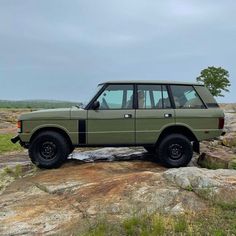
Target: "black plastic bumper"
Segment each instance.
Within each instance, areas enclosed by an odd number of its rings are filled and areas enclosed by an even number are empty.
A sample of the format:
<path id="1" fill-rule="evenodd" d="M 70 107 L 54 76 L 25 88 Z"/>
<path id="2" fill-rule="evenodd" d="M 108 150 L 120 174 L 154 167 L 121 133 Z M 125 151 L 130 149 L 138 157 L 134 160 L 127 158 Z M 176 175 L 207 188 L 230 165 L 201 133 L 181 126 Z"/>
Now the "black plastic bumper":
<path id="1" fill-rule="evenodd" d="M 11 139 L 11 142 L 15 144 L 16 143 L 19 141 L 20 141 L 20 139 L 18 135 L 17 136 Z"/>

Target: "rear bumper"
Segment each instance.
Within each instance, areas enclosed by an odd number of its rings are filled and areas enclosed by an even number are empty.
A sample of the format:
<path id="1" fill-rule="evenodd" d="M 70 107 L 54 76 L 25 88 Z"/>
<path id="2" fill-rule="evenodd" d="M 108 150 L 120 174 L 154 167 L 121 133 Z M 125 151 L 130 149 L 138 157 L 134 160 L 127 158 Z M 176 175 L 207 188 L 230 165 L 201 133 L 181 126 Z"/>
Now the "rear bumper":
<path id="1" fill-rule="evenodd" d="M 20 141 L 19 135 L 15 136 L 15 137 L 11 139 L 11 142 L 15 144 L 16 143 L 19 141 Z"/>

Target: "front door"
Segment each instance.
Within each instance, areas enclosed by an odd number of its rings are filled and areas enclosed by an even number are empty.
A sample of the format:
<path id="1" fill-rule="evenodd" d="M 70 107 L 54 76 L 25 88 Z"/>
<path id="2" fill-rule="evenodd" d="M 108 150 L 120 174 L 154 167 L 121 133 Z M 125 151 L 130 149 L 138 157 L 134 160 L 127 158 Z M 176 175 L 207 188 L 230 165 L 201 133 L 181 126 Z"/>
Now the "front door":
<path id="1" fill-rule="evenodd" d="M 133 108 L 133 96 L 134 86 L 131 84 L 111 84 L 106 86 L 106 87 L 97 100 L 100 104 L 99 108 L 95 110 L 92 109 L 88 110 L 88 127 L 87 129 L 88 145 L 110 145 L 108 146 L 117 145 L 131 145 L 135 144 L 135 111 Z"/>

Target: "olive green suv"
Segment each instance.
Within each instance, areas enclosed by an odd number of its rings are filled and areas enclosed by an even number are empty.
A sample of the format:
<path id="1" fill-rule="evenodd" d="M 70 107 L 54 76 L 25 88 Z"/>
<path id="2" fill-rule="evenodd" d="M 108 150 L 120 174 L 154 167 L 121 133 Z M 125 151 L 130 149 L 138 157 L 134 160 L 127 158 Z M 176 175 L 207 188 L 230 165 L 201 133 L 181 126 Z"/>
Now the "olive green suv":
<path id="1" fill-rule="evenodd" d="M 98 86 L 98 91 L 89 103 L 83 107 L 73 107 L 69 109 L 60 109 L 42 110 L 20 115 L 18 123 L 18 136 L 12 139 L 13 144 L 19 141 L 22 146 L 29 149 L 29 155 L 33 163 L 42 168 L 51 168 L 58 167 L 64 162 L 75 147 L 100 147 L 143 146 L 148 152 L 153 153 L 154 159 L 159 161 L 164 165 L 168 167 L 177 167 L 186 166 L 190 161 L 193 155 L 193 151 L 199 152 L 199 141 L 216 138 L 222 134 L 224 125 L 224 114 L 207 88 L 200 84 L 160 81 L 111 81 L 103 83 Z"/>

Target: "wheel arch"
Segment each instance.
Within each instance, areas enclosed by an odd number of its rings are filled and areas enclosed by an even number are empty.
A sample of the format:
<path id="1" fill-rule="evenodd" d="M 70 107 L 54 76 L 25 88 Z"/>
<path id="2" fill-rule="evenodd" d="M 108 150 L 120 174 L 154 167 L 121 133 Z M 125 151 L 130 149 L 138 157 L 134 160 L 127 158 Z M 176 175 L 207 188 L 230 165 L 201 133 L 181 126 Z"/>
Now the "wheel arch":
<path id="1" fill-rule="evenodd" d="M 48 131 L 53 131 L 58 133 L 62 135 L 67 141 L 70 147 L 70 151 L 73 147 L 73 145 L 68 133 L 64 130 L 58 127 L 43 127 L 39 128 L 33 132 L 32 136 L 30 138 L 30 144 L 36 136 L 43 132 Z"/>
<path id="2" fill-rule="evenodd" d="M 185 126 L 181 125 L 171 125 L 173 126 L 169 126 L 163 129 L 157 140 L 156 145 L 158 145 L 163 138 L 170 134 L 177 133 L 177 134 L 181 134 L 185 136 L 191 141 L 195 143 L 198 143 L 198 141 L 196 137 L 191 129 Z"/>

